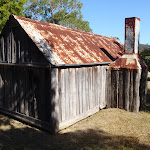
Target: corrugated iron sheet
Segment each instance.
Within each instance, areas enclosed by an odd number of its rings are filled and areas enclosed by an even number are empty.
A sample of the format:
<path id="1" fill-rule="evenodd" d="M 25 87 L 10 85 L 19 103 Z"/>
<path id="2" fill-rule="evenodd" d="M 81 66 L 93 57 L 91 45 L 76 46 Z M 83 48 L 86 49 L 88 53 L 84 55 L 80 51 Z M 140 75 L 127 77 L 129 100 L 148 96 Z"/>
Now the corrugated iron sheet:
<path id="1" fill-rule="evenodd" d="M 35 43 L 39 49 L 46 57 L 52 64 L 75 64 L 86 63 L 107 62 L 111 62 L 115 60 L 121 56 L 124 52 L 124 46 L 115 38 L 98 35 L 77 30 L 69 28 L 64 27 L 59 25 L 48 23 L 37 21 L 22 17 L 14 15 L 13 14 L 14 17 L 19 23 L 29 36 Z"/>
<path id="2" fill-rule="evenodd" d="M 125 54 L 123 55 L 114 62 L 113 63 L 109 65 L 109 69 L 114 70 L 126 69 L 129 70 L 138 70 L 143 68 L 147 68 L 147 66 L 143 60 L 142 60 L 138 54 L 137 54 L 131 53 L 133 54 Z"/>

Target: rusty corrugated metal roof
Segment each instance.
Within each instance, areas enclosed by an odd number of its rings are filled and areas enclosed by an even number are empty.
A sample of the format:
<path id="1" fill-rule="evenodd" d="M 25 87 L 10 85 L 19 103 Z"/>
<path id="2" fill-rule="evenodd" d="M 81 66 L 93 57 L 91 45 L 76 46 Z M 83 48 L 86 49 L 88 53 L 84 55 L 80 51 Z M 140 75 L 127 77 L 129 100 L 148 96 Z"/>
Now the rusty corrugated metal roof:
<path id="1" fill-rule="evenodd" d="M 98 35 L 77 30 L 69 28 L 64 27 L 59 25 L 33 20 L 26 18 L 14 15 L 13 14 L 14 17 L 19 23 L 29 36 L 35 43 L 39 49 L 46 57 L 52 64 L 75 64 L 86 63 L 107 62 L 111 62 L 115 60 L 119 57 L 124 53 L 124 46 L 115 38 Z"/>

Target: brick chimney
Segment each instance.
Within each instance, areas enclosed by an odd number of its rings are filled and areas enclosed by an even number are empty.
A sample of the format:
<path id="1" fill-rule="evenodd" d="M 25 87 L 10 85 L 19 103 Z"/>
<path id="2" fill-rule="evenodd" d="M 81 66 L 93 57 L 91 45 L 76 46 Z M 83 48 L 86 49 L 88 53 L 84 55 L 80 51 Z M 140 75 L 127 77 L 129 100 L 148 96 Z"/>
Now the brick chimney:
<path id="1" fill-rule="evenodd" d="M 140 19 L 135 17 L 131 18 L 126 18 L 125 21 L 125 53 L 131 54 L 132 53 L 137 54 L 139 53 L 138 48 L 139 50 L 139 42 L 140 26 Z"/>

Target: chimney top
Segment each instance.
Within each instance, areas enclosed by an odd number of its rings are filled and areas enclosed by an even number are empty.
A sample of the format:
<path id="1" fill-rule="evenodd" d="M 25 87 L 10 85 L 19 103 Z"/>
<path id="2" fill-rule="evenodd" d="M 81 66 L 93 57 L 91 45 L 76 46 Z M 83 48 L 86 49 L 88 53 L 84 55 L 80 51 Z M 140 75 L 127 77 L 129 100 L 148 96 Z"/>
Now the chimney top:
<path id="1" fill-rule="evenodd" d="M 125 18 L 125 53 L 131 53 L 129 54 L 133 53 L 138 54 L 139 52 L 139 41 L 140 25 L 140 19 L 136 17 L 131 17 L 133 18 Z"/>

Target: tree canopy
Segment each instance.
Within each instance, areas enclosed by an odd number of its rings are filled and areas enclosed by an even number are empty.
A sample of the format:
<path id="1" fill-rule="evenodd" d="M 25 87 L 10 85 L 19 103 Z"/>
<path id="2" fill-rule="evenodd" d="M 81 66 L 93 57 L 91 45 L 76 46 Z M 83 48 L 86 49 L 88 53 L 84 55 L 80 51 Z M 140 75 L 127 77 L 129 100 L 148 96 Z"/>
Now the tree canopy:
<path id="1" fill-rule="evenodd" d="M 23 16 L 23 11 L 24 7 L 23 7 L 26 2 L 26 0 L 0 0 L 0 33 L 1 31 L 3 28 L 3 27 L 8 19 L 10 15 L 11 14 L 20 15 L 18 16 Z"/>
<path id="2" fill-rule="evenodd" d="M 32 19 L 41 20 L 39 21 L 44 21 L 61 25 L 72 28 L 77 29 L 88 32 L 92 32 L 92 30 L 89 26 L 89 22 L 87 21 L 83 21 L 83 17 L 81 13 L 81 9 L 83 5 L 82 3 L 77 0 L 28 0 L 26 5 L 25 8 L 24 12 L 26 16 Z"/>

